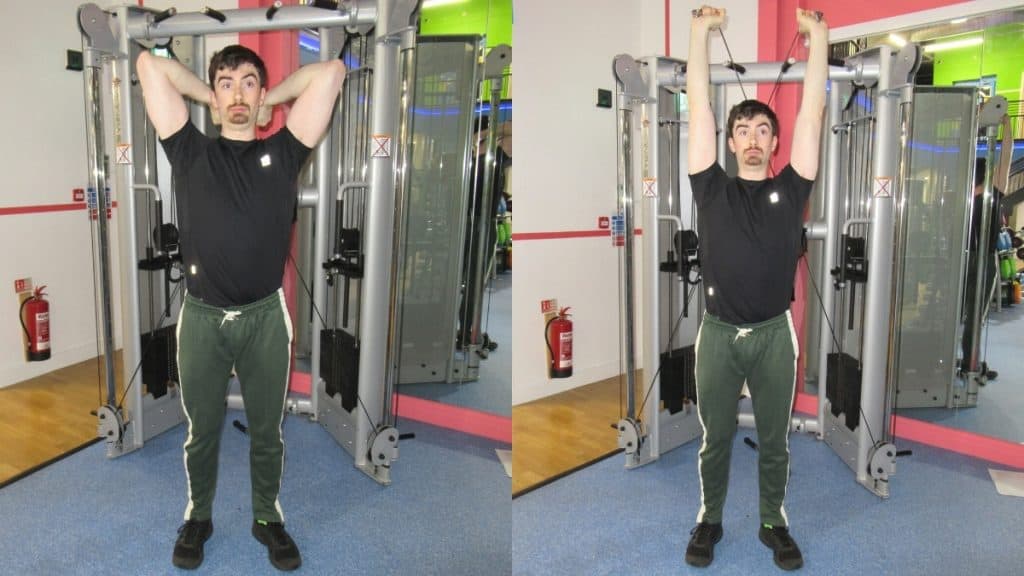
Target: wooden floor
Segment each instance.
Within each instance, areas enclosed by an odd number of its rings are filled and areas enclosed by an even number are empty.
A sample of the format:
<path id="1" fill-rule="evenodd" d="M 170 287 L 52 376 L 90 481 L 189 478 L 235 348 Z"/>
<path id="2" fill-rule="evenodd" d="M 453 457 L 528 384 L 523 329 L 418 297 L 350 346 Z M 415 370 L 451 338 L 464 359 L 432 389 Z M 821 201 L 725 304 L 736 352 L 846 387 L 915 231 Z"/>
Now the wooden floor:
<path id="1" fill-rule="evenodd" d="M 516 494 L 617 450 L 617 432 L 614 426 L 624 413 L 625 401 L 625 388 L 616 377 L 576 388 L 568 391 L 512 407 L 513 431 L 513 467 L 512 494 Z M 638 387 L 643 378 L 637 377 Z"/>
<path id="2" fill-rule="evenodd" d="M 101 363 L 94 359 L 64 368 L 45 375 L 0 389 L 0 405 L 5 416 L 0 421 L 0 484 L 94 440 L 97 434 L 97 418 L 92 414 L 106 399 Z M 625 391 L 617 377 L 513 407 L 513 469 L 512 492 L 516 494 L 617 450 L 617 433 L 613 425 L 620 419 L 625 405 Z M 121 371 L 117 369 L 118 391 L 122 390 Z"/>
<path id="3" fill-rule="evenodd" d="M 0 406 L 4 415 L 0 420 L 0 484 L 83 445 L 97 437 L 97 418 L 92 413 L 106 400 L 106 392 L 100 390 L 103 377 L 102 363 L 94 359 L 60 369 L 48 374 L 0 389 Z M 115 370 L 116 375 L 120 381 L 120 370 Z"/>

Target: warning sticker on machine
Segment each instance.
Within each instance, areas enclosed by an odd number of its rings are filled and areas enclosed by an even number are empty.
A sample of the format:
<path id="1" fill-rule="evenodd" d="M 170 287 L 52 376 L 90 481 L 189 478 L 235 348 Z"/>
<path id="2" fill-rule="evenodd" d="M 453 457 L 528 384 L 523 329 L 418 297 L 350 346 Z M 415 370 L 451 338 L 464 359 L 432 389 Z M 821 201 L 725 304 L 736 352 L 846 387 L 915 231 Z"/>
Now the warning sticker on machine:
<path id="1" fill-rule="evenodd" d="M 391 145 L 392 139 L 390 135 L 376 134 L 372 136 L 373 143 L 372 146 L 372 157 L 377 158 L 391 158 Z"/>
<path id="2" fill-rule="evenodd" d="M 116 164 L 131 164 L 130 155 L 131 144 L 117 144 L 116 149 Z"/>
<path id="3" fill-rule="evenodd" d="M 874 186 L 873 195 L 876 198 L 888 198 L 892 196 L 891 185 L 892 177 L 876 177 Z"/>
<path id="4" fill-rule="evenodd" d="M 642 179 L 643 185 L 643 197 L 653 198 L 657 196 L 656 189 L 656 178 L 647 177 Z"/>

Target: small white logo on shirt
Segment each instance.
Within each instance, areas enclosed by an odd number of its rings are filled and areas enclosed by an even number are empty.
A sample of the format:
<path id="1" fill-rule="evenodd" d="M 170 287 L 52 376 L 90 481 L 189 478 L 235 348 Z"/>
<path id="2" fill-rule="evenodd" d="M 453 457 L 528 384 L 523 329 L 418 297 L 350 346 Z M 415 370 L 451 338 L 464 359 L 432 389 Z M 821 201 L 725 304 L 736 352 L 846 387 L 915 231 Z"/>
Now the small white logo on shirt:
<path id="1" fill-rule="evenodd" d="M 262 167 L 267 167 L 271 165 L 271 158 L 269 154 L 265 154 L 260 158 L 260 162 Z"/>
<path id="2" fill-rule="evenodd" d="M 774 191 L 770 193 L 769 197 L 770 203 L 774 204 L 778 203 L 779 199 L 779 197 L 778 193 Z"/>

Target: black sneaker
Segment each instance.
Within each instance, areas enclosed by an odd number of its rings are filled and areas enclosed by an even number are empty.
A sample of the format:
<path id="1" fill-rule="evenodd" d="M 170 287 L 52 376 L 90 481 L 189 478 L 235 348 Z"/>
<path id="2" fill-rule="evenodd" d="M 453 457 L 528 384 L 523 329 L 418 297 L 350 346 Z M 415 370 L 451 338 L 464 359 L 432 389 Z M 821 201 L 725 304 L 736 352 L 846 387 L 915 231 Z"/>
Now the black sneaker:
<path id="1" fill-rule="evenodd" d="M 713 555 L 714 545 L 722 539 L 723 531 L 721 523 L 712 524 L 701 522 L 691 532 L 691 538 L 687 547 L 685 555 L 685 560 L 687 564 L 698 567 L 705 567 L 711 564 L 713 560 Z"/>
<path id="2" fill-rule="evenodd" d="M 285 530 L 283 523 L 275 522 L 254 521 L 252 528 L 252 534 L 259 542 L 268 548 L 270 562 L 276 568 L 283 571 L 296 570 L 301 564 L 301 557 L 297 546 Z"/>
<path id="3" fill-rule="evenodd" d="M 197 569 L 204 560 L 204 543 L 212 535 L 213 527 L 211 520 L 187 520 L 178 530 L 179 535 L 176 541 L 171 562 L 177 567 L 185 569 Z"/>
<path id="4" fill-rule="evenodd" d="M 774 553 L 774 562 L 780 568 L 787 571 L 799 569 L 803 566 L 803 558 L 798 546 L 789 534 L 788 528 L 783 526 L 775 527 L 763 523 L 759 531 L 759 538 L 763 544 L 772 549 Z"/>

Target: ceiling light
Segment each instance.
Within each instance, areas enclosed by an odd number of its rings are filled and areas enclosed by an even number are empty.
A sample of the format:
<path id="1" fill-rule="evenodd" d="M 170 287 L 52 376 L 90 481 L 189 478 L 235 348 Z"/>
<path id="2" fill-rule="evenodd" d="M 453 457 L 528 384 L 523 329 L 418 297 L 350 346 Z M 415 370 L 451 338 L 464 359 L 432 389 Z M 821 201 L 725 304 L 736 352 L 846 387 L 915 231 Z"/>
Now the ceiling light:
<path id="1" fill-rule="evenodd" d="M 924 47 L 924 52 L 931 53 L 956 49 L 979 45 L 983 43 L 983 39 L 980 37 L 969 37 L 960 39 L 930 44 Z"/>
<path id="2" fill-rule="evenodd" d="M 899 48 L 903 47 L 907 44 L 907 40 L 903 37 L 899 35 L 891 32 L 888 36 L 889 41 Z"/>
<path id="3" fill-rule="evenodd" d="M 961 18 L 957 18 L 950 21 L 951 24 L 955 25 L 965 23 L 968 19 L 967 17 L 963 17 Z"/>

